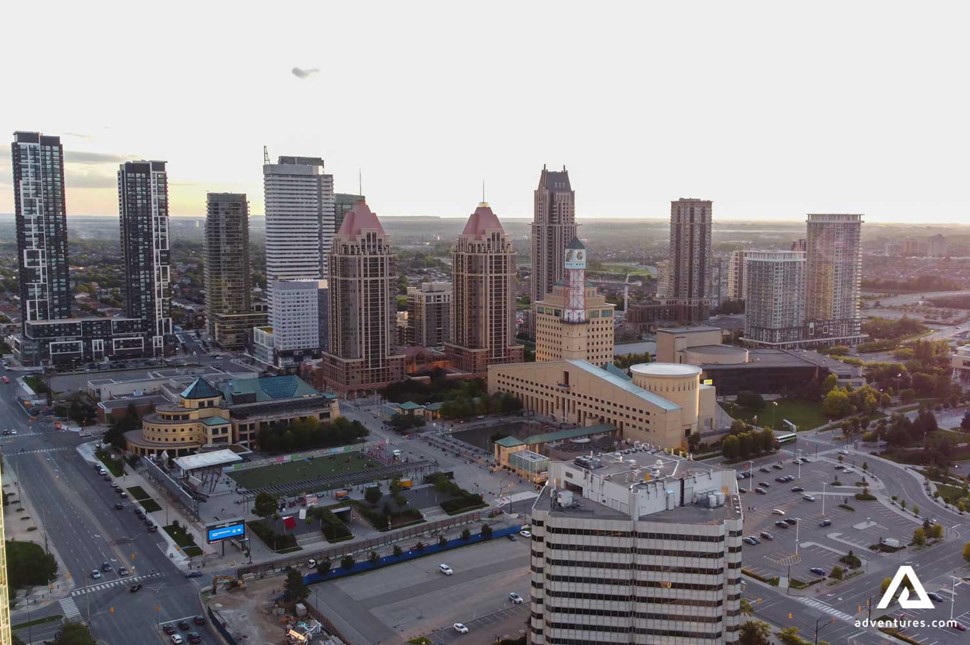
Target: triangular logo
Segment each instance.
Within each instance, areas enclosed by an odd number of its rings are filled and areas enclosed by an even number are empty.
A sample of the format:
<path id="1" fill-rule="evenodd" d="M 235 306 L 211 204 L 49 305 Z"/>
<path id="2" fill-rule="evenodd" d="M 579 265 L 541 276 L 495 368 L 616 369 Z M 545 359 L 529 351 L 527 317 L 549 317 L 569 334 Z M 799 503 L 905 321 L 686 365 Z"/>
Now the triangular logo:
<path id="1" fill-rule="evenodd" d="M 903 588 L 898 599 L 898 604 L 905 609 L 929 609 L 934 607 L 934 603 L 928 596 L 913 568 L 908 565 L 900 566 L 877 606 L 878 609 L 887 609 L 895 593 L 903 583 L 903 579 L 908 579 L 917 598 L 916 600 L 910 600 L 910 592 L 908 588 Z"/>

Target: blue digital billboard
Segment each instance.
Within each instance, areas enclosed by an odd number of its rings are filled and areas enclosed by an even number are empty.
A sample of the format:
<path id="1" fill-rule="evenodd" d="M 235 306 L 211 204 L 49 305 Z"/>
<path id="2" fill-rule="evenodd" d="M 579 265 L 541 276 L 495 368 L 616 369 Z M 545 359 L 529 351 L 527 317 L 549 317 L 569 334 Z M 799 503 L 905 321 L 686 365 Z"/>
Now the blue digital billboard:
<path id="1" fill-rule="evenodd" d="M 245 521 L 241 518 L 236 519 L 207 525 L 206 530 L 207 538 L 207 542 L 211 544 L 233 538 L 245 538 Z"/>

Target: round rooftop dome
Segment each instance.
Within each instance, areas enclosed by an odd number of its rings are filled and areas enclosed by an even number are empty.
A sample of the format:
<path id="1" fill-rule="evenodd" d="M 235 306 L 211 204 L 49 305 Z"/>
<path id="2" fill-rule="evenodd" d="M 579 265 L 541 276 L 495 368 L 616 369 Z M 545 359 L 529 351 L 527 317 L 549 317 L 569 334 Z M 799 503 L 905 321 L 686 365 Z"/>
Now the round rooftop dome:
<path id="1" fill-rule="evenodd" d="M 668 363 L 647 363 L 643 364 L 637 364 L 630 367 L 631 372 L 635 375 L 639 375 L 651 377 L 675 377 L 696 376 L 701 374 L 702 370 L 700 367 L 688 364 Z"/>

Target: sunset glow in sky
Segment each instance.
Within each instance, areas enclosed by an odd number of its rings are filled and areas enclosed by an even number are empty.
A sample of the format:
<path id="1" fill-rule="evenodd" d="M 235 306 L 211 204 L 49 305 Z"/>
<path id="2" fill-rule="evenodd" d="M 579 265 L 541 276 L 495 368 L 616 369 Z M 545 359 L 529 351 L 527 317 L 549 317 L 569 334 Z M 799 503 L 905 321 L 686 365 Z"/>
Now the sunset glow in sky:
<path id="1" fill-rule="evenodd" d="M 379 2 L 233 3 L 77 3 L 58 0 L 50 3 L 13 3 L 4 10 L 0 130 L 9 142 L 17 129 L 61 136 L 67 155 L 68 215 L 117 214 L 116 170 L 120 161 L 143 158 L 168 161 L 172 214 L 202 214 L 207 191 L 246 192 L 255 214 L 262 214 L 262 154 L 322 156 L 340 192 L 357 192 L 359 170 L 369 204 L 380 215 L 468 216 L 480 199 L 484 179 L 487 199 L 501 216 L 529 217 L 541 165 L 569 168 L 580 217 L 666 217 L 671 199 L 696 197 L 714 200 L 715 219 L 803 219 L 807 212 L 860 212 L 868 222 L 970 222 L 965 187 L 970 171 L 970 103 L 966 69 L 970 54 L 966 3 L 824 2 L 802 3 Z M 0 212 L 13 212 L 9 153 L 0 154 Z M 320 70 L 300 78 L 292 68 Z"/>

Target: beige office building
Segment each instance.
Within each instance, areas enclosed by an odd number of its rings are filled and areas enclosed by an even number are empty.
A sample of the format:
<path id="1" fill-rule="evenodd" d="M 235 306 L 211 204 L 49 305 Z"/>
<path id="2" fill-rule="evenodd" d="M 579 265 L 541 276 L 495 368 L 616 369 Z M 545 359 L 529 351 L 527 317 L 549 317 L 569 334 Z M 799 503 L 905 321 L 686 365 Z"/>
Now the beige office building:
<path id="1" fill-rule="evenodd" d="M 452 367 L 462 371 L 484 375 L 489 365 L 522 362 L 524 348 L 515 342 L 515 252 L 509 236 L 488 204 L 482 202 L 470 217 L 452 250 L 453 271 L 451 329 L 450 340 L 445 343 L 445 355 Z"/>
<path id="2" fill-rule="evenodd" d="M 529 642 L 537 645 L 567 643 L 633 643 L 675 645 L 738 642 L 741 622 L 742 512 L 735 471 L 715 469 L 700 463 L 642 451 L 624 455 L 606 454 L 579 457 L 572 461 L 550 463 L 547 483 L 532 508 L 531 575 Z"/>
<path id="3" fill-rule="evenodd" d="M 583 360 L 559 360 L 542 362 L 490 366 L 488 370 L 488 388 L 490 393 L 501 391 L 514 395 L 522 401 L 524 409 L 567 423 L 585 426 L 609 424 L 617 428 L 625 440 L 645 442 L 665 448 L 686 448 L 688 437 L 697 431 L 706 439 L 713 438 L 716 411 L 715 388 L 700 383 L 701 368 L 690 365 L 656 363 L 636 365 L 631 368 L 632 380 L 628 380 L 614 372 L 602 369 Z"/>
<path id="4" fill-rule="evenodd" d="M 543 300 L 533 303 L 533 316 L 535 321 L 536 361 L 547 361 L 563 359 L 580 359 L 602 367 L 614 360 L 614 305 L 607 302 L 594 286 L 588 286 L 585 281 L 586 255 L 585 248 L 579 240 L 574 238 L 565 251 L 563 282 L 555 285 Z"/>
<path id="5" fill-rule="evenodd" d="M 387 237 L 376 215 L 362 200 L 348 211 L 334 240 L 329 263 L 329 323 L 328 330 L 329 350 L 321 357 L 322 383 L 341 393 L 376 391 L 404 378 L 405 355 L 397 353 L 395 330 L 396 305 L 394 295 L 395 276 L 392 270 L 393 254 Z"/>

